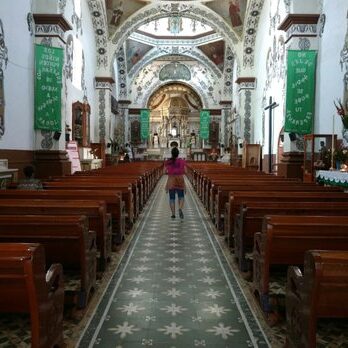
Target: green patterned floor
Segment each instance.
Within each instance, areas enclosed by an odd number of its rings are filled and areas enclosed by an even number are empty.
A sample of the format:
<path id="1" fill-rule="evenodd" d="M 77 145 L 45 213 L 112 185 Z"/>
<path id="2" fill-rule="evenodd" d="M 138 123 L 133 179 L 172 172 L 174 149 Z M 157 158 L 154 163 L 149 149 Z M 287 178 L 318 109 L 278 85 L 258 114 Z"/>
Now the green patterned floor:
<path id="1" fill-rule="evenodd" d="M 121 263 L 110 282 L 93 317 L 79 341 L 78 347 L 114 347 L 118 348 L 135 347 L 177 348 L 202 347 L 268 347 L 269 344 L 244 297 L 243 293 L 222 252 L 201 209 L 193 198 L 194 193 L 189 188 L 184 209 L 184 220 L 170 218 L 168 199 L 164 191 L 165 178 L 163 178 L 154 192 L 136 229 L 134 238 Z"/>

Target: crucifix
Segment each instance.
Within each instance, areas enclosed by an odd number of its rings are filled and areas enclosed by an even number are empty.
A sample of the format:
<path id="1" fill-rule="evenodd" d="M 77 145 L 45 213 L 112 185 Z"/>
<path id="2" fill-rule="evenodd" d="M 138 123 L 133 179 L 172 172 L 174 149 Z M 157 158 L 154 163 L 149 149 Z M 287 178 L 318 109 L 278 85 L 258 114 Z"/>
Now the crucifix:
<path id="1" fill-rule="evenodd" d="M 269 143 L 268 141 L 269 149 L 269 173 L 272 173 L 272 113 L 273 109 L 274 109 L 280 105 L 275 102 L 272 102 L 272 96 L 270 96 L 269 101 L 269 105 L 263 110 L 269 110 Z"/>

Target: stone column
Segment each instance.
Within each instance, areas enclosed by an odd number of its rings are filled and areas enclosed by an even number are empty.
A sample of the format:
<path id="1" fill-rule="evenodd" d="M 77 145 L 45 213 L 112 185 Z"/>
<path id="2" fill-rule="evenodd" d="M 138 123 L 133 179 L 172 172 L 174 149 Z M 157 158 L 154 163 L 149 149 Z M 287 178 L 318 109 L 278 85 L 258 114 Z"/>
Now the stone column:
<path id="1" fill-rule="evenodd" d="M 251 106 L 253 94 L 253 91 L 256 87 L 256 77 L 240 77 L 235 81 L 239 86 L 238 91 L 240 98 L 240 105 L 241 127 L 242 127 L 241 131 L 244 136 L 244 140 L 248 143 L 252 143 L 253 137 L 251 126 L 251 121 L 252 113 Z"/>
<path id="2" fill-rule="evenodd" d="M 289 14 L 280 25 L 278 29 L 283 30 L 286 34 L 285 44 L 286 46 L 286 50 L 318 50 L 318 46 L 319 27 L 318 29 L 319 14 Z M 302 177 L 303 156 L 302 141 L 300 141 L 301 146 L 297 147 L 298 143 L 296 140 L 302 137 L 294 137 L 295 140 L 289 140 L 290 138 L 286 133 L 284 144 L 284 151 L 283 156 L 278 167 L 279 174 L 288 177 Z M 297 8 L 298 11 L 302 11 L 301 8 Z"/>
<path id="3" fill-rule="evenodd" d="M 62 133 L 56 132 L 40 130 L 35 131 L 35 147 L 34 160 L 36 167 L 36 176 L 43 178 L 53 175 L 71 174 L 71 164 L 68 159 L 67 153 L 65 150 L 65 117 L 61 117 L 61 123 Z M 33 18 L 35 23 L 35 43 L 43 45 L 65 49 L 66 42 L 64 37 L 66 32 L 72 29 L 70 25 L 61 14 L 33 14 Z M 64 95 L 63 90 L 61 95 Z"/>
<path id="4" fill-rule="evenodd" d="M 95 84 L 96 94 L 97 100 L 96 105 L 98 105 L 98 117 L 99 121 L 98 135 L 99 142 L 106 144 L 109 140 L 111 132 L 111 120 L 113 116 L 111 111 L 112 107 L 111 105 L 112 91 L 112 86 L 115 82 L 112 77 L 95 77 Z"/>
<path id="5" fill-rule="evenodd" d="M 130 131 L 129 112 L 129 106 L 131 103 L 131 101 L 127 100 L 120 100 L 118 101 L 121 118 L 121 121 L 123 121 L 124 131 L 123 135 L 124 143 L 129 143 L 130 139 Z"/>
<path id="6" fill-rule="evenodd" d="M 224 145 L 225 149 L 229 144 L 229 134 L 231 130 L 230 127 L 233 125 L 228 125 L 228 121 L 230 117 L 232 110 L 232 102 L 230 101 L 221 101 L 220 104 L 222 108 L 221 111 L 221 122 L 220 127 L 221 125 L 220 132 L 220 143 Z"/>

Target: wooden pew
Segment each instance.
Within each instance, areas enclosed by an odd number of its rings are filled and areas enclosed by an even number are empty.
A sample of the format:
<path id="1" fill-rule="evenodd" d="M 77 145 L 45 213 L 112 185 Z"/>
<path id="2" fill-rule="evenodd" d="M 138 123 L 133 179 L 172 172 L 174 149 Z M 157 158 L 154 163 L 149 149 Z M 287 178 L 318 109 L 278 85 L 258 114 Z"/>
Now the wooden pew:
<path id="1" fill-rule="evenodd" d="M 43 246 L 38 244 L 14 243 L 0 243 L 0 311 L 3 313 L 30 313 L 31 329 L 31 347 L 38 348 L 64 347 L 63 334 L 63 314 L 64 300 L 63 275 L 62 266 L 58 264 L 51 265 L 46 273 L 46 267 L 45 254 Z"/>
<path id="2" fill-rule="evenodd" d="M 89 229 L 95 231 L 97 236 L 97 248 L 99 252 L 98 263 L 98 267 L 101 271 L 105 270 L 107 262 L 111 257 L 111 216 L 106 210 L 106 205 L 104 201 L 80 200 L 71 200 L 67 201 L 48 199 L 35 199 L 0 199 L 0 215 L 16 215 L 20 214 L 27 215 L 74 215 L 79 216 L 84 215 L 88 218 L 89 224 Z"/>
<path id="3" fill-rule="evenodd" d="M 311 348 L 316 348 L 317 319 L 322 318 L 348 318 L 348 251 L 313 250 L 305 252 L 304 263 L 304 273 L 297 267 L 293 266 L 288 269 L 286 293 L 286 305 L 287 331 L 286 346 L 290 348 L 298 348 L 302 347 Z"/>
<path id="4" fill-rule="evenodd" d="M 269 299 L 270 268 L 276 266 L 303 265 L 304 255 L 307 250 L 317 249 L 338 250 L 348 250 L 348 217 L 344 216 L 306 216 L 275 215 L 271 216 L 264 216 L 262 232 L 255 233 L 253 257 L 253 289 L 255 293 L 259 295 L 261 306 L 264 311 L 269 312 L 272 310 Z"/>
<path id="5" fill-rule="evenodd" d="M 66 302 L 72 302 L 82 309 L 86 306 L 91 290 L 95 289 L 96 281 L 96 238 L 95 231 L 88 231 L 88 219 L 84 216 L 56 216 L 34 215 L 0 215 L 0 242 L 20 242 L 29 243 L 33 242 L 42 244 L 45 248 L 46 260 L 47 264 L 58 263 L 62 264 L 65 276 L 70 275 L 79 280 L 79 288 L 72 290 L 67 289 L 68 282 L 65 285 L 66 290 L 65 292 Z"/>
<path id="6" fill-rule="evenodd" d="M 65 181 L 67 182 L 44 182 L 43 184 L 45 189 L 50 190 L 85 190 L 92 191 L 90 190 L 106 191 L 112 191 L 116 194 L 121 194 L 122 199 L 125 203 L 126 220 L 128 229 L 131 229 L 137 215 L 136 208 L 137 204 L 134 198 L 133 190 L 131 185 L 113 185 L 113 186 L 101 183 L 102 184 L 88 183 L 77 183 L 71 182 Z"/>
<path id="7" fill-rule="evenodd" d="M 237 181 L 227 184 L 218 186 L 214 202 L 214 197 L 211 197 L 212 202 L 210 206 L 212 210 L 211 214 L 214 218 L 216 227 L 220 230 L 224 231 L 224 218 L 223 214 L 225 205 L 228 201 L 229 196 L 229 192 L 234 191 L 271 191 L 314 192 L 316 191 L 321 192 L 342 192 L 341 188 L 335 187 L 326 187 L 315 184 L 307 183 L 305 184 L 291 181 L 279 180 L 253 180 L 250 183 L 247 179 L 243 181 Z"/>
<path id="8" fill-rule="evenodd" d="M 235 215 L 234 238 L 234 252 L 235 256 L 238 260 L 239 269 L 243 272 L 249 271 L 251 267 L 251 262 L 245 259 L 246 253 L 252 252 L 254 241 L 254 237 L 255 233 L 260 232 L 262 228 L 263 219 L 265 215 L 317 215 L 326 216 L 331 215 L 348 216 L 348 202 L 283 202 L 280 204 L 276 202 L 250 202 L 241 204 L 239 214 Z"/>
<path id="9" fill-rule="evenodd" d="M 41 190 L 37 191 L 19 190 L 0 190 L 0 200 L 5 199 L 44 199 L 69 201 L 78 200 L 90 200 L 94 201 L 96 200 L 105 202 L 107 206 L 107 212 L 112 216 L 112 239 L 114 243 L 119 244 L 123 241 L 125 234 L 125 211 L 124 202 L 122 201 L 121 192 L 110 190 L 73 190 L 70 189 L 66 190 Z"/>
<path id="10" fill-rule="evenodd" d="M 312 201 L 331 202 L 341 202 L 348 201 L 348 194 L 343 192 L 292 192 L 270 191 L 259 191 L 255 192 L 247 191 L 231 191 L 229 197 L 229 209 L 226 220 L 227 226 L 227 242 L 229 247 L 232 248 L 234 241 L 234 220 L 235 216 L 240 210 L 240 205 L 249 202 L 278 202 L 280 205 L 283 202 L 308 202 Z"/>

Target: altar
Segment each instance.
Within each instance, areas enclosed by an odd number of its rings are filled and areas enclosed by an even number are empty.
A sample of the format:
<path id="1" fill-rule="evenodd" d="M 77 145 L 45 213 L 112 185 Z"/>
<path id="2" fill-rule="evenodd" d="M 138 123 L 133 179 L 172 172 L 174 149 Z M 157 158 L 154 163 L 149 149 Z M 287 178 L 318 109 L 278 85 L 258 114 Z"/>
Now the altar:
<path id="1" fill-rule="evenodd" d="M 316 173 L 316 181 L 321 184 L 332 186 L 339 186 L 348 189 L 348 172 L 335 171 L 323 170 L 318 170 Z"/>

